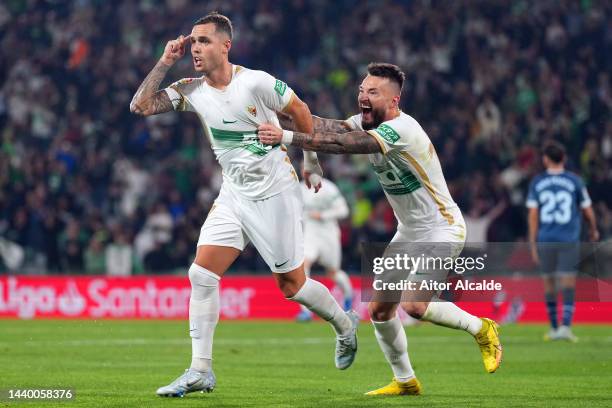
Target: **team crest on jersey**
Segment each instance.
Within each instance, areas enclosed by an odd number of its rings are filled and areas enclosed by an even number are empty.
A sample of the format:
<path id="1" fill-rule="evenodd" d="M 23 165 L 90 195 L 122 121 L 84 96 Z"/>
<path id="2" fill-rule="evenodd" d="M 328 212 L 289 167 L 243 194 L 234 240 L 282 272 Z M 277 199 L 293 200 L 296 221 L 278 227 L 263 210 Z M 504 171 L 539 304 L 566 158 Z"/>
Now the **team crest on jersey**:
<path id="1" fill-rule="evenodd" d="M 377 133 L 387 141 L 391 144 L 393 144 L 398 141 L 400 137 L 398 133 L 392 128 L 385 124 L 381 124 L 376 130 Z"/>
<path id="2" fill-rule="evenodd" d="M 247 105 L 247 110 L 251 115 L 256 117 L 257 113 L 257 110 L 255 106 L 253 105 L 249 105 L 248 107 Z"/>

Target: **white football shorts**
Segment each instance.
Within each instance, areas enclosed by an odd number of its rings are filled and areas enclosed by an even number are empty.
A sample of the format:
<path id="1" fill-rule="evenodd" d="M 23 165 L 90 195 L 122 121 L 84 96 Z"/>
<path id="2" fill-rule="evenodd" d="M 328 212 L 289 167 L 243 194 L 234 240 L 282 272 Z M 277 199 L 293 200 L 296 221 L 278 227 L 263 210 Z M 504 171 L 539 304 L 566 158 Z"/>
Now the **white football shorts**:
<path id="1" fill-rule="evenodd" d="M 426 262 L 426 266 L 420 265 L 416 271 L 410 271 L 401 266 L 395 270 L 390 270 L 379 276 L 386 282 L 398 282 L 405 280 L 416 282 L 416 286 L 420 287 L 422 281 L 437 282 L 441 283 L 446 282 L 448 270 L 439 267 L 446 259 L 458 257 L 463 249 L 465 242 L 466 233 L 465 224 L 460 213 L 454 216 L 456 221 L 452 226 L 442 222 L 438 225 L 418 226 L 408 227 L 400 224 L 396 233 L 384 253 L 383 257 L 390 258 L 406 255 L 416 260 L 420 258 L 421 262 Z M 389 302 L 410 301 L 427 302 L 431 300 L 434 293 L 439 295 L 439 291 L 417 290 L 407 290 L 402 293 L 394 291 L 374 291 L 374 301 Z"/>
<path id="2" fill-rule="evenodd" d="M 248 243 L 252 242 L 254 246 L 272 271 L 276 273 L 282 273 L 291 271 L 299 267 L 303 263 L 304 257 L 302 219 L 303 206 L 301 190 L 298 183 L 276 195 L 262 200 L 250 200 L 243 198 L 231 190 L 224 184 L 202 227 L 197 245 L 212 245 L 232 247 L 242 251 Z"/>
<path id="3" fill-rule="evenodd" d="M 442 243 L 448 245 L 441 245 L 438 252 L 446 252 L 450 250 L 450 253 L 441 253 L 438 255 L 443 256 L 457 257 L 463 249 L 466 237 L 466 226 L 461 214 L 458 210 L 454 215 L 455 222 L 453 225 L 449 225 L 444 222 L 437 225 L 432 225 L 424 227 L 410 227 L 399 225 L 396 233 L 392 239 L 390 244 L 405 243 Z"/>

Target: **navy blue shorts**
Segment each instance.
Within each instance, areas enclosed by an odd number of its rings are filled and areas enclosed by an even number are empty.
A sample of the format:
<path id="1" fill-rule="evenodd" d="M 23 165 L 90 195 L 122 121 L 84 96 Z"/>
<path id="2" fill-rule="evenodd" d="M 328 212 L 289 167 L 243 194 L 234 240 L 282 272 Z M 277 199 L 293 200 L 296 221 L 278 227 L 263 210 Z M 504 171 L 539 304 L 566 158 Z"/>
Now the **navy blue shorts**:
<path id="1" fill-rule="evenodd" d="M 580 257 L 580 243 L 538 243 L 538 253 L 540 261 L 539 270 L 545 275 L 555 274 L 566 275 L 576 275 L 579 269 Z"/>

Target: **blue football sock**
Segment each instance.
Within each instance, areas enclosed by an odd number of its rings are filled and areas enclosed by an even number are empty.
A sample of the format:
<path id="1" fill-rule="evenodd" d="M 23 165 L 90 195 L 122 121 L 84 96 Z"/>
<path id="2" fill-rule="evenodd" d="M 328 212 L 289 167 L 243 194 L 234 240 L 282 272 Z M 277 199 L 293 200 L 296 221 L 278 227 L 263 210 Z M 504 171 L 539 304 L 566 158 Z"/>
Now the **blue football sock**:
<path id="1" fill-rule="evenodd" d="M 547 310 L 550 323 L 552 328 L 555 329 L 558 327 L 557 314 L 557 308 L 556 293 L 545 293 L 546 304 Z"/>
<path id="2" fill-rule="evenodd" d="M 564 326 L 569 326 L 571 325 L 574 312 L 575 308 L 575 288 L 562 288 L 563 309 L 563 313 L 562 320 Z"/>

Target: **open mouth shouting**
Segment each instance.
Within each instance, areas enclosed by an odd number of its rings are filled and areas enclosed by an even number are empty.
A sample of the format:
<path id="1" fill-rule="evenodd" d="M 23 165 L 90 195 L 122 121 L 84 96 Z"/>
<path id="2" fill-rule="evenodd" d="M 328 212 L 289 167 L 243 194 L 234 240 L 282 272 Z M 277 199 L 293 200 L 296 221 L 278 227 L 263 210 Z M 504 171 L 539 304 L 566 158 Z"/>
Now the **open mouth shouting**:
<path id="1" fill-rule="evenodd" d="M 372 111 L 372 106 L 367 103 L 362 103 L 364 102 L 360 103 L 360 107 L 362 116 L 362 120 L 365 122 L 370 122 L 373 120 Z"/>

